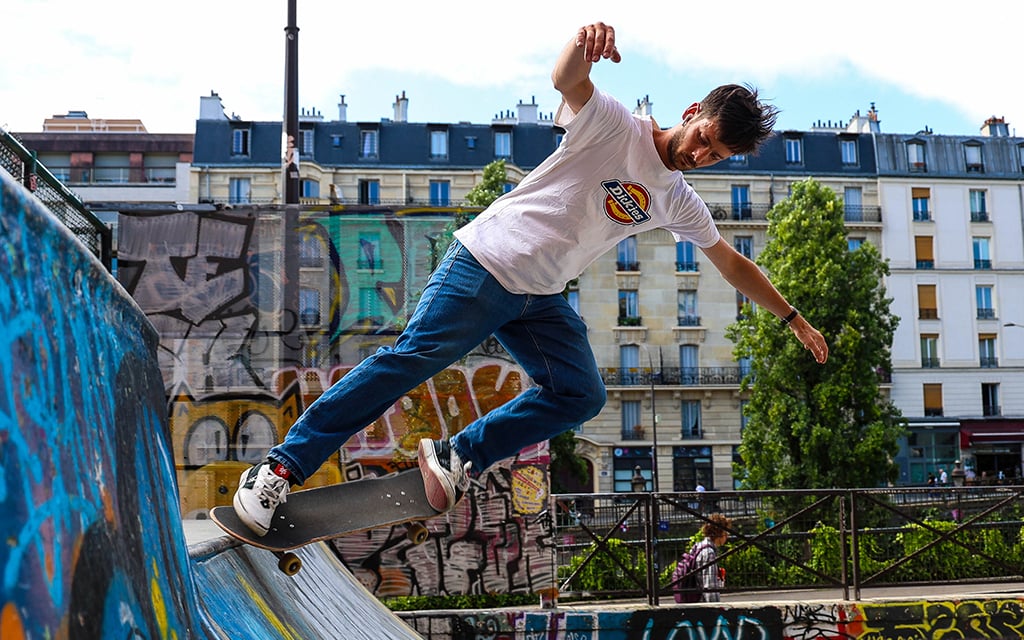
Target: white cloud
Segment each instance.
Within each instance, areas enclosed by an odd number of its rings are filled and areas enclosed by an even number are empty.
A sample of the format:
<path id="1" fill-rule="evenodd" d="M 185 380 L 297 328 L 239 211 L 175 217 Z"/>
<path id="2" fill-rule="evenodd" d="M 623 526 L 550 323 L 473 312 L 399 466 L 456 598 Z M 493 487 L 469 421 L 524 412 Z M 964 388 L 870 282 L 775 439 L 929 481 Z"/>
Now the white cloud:
<path id="1" fill-rule="evenodd" d="M 602 74 L 619 82 L 641 79 L 649 85 L 640 90 L 666 106 L 677 98 L 667 80 L 651 78 L 635 59 L 663 63 L 667 74 L 714 73 L 766 85 L 793 78 L 837 85 L 849 74 L 902 89 L 907 94 L 952 105 L 978 124 L 988 115 L 1000 115 L 1024 129 L 1024 83 L 1019 82 L 1019 51 L 1012 32 L 1021 26 L 1024 4 L 1017 0 L 993 0 L 982 6 L 950 9 L 914 0 L 872 5 L 784 0 L 774 3 L 733 0 L 728 3 L 637 3 L 597 0 L 576 7 L 565 3 L 508 3 L 393 1 L 387 3 L 298 0 L 300 97 L 304 107 L 314 104 L 330 118 L 340 92 L 360 102 L 360 94 L 374 90 L 397 94 L 403 87 L 353 86 L 354 79 L 391 72 L 472 89 L 462 100 L 503 91 L 522 98 L 550 90 L 549 70 L 560 49 L 582 23 L 600 19 L 616 27 L 624 61 L 622 67 Z M 198 112 L 198 97 L 216 89 L 228 109 L 250 119 L 279 119 L 283 106 L 286 0 L 193 0 L 143 5 L 101 0 L 4 0 L 5 51 L 19 53 L 0 60 L 0 125 L 15 130 L 37 130 L 46 116 L 81 108 L 98 118 L 139 117 L 154 131 L 190 131 Z M 511 107 L 513 103 L 481 105 L 485 114 Z M 799 99 L 825 102 L 828 96 L 810 94 Z M 386 117 L 389 104 L 374 104 L 377 113 Z M 870 95 L 847 109 L 866 108 Z M 428 96 L 412 96 L 414 108 Z"/>

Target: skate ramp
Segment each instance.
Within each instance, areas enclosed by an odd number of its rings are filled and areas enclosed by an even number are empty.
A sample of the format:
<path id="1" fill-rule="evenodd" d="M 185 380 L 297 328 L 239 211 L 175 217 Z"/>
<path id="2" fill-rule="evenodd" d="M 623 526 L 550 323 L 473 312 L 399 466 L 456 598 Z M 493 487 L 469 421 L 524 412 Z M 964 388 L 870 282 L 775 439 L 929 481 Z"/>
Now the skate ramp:
<path id="1" fill-rule="evenodd" d="M 194 638 L 413 638 L 418 637 L 365 591 L 322 544 L 302 550 L 305 569 L 293 579 L 278 572 L 274 555 L 219 539 L 188 551 L 183 531 L 171 452 L 164 385 L 156 362 L 157 334 L 135 303 L 84 246 L 28 191 L 0 170 L 0 505 L 4 516 L 0 521 L 0 636 L 3 640 L 131 638 L 175 639 Z"/>

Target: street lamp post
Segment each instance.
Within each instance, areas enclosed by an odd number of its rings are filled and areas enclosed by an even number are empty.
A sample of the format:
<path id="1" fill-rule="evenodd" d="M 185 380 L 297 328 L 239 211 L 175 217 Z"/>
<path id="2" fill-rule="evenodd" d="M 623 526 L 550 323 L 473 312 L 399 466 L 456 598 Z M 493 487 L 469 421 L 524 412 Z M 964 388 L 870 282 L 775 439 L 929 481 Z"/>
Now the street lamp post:
<path id="1" fill-rule="evenodd" d="M 649 374 L 650 380 L 651 402 L 652 430 L 652 492 L 659 492 L 658 455 L 657 424 L 658 418 L 656 410 L 655 391 L 655 379 L 654 374 L 653 359 L 650 351 L 646 344 L 641 345 L 647 355 L 649 363 Z"/>

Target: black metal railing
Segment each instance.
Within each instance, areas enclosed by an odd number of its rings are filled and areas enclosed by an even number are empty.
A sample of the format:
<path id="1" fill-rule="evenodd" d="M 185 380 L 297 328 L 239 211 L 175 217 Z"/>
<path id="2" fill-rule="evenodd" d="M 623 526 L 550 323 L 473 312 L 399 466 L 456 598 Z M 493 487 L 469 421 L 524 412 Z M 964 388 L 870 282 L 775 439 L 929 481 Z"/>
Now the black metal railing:
<path id="1" fill-rule="evenodd" d="M 605 386 L 636 386 L 665 385 L 677 386 L 704 385 L 739 385 L 745 372 L 739 367 L 735 367 L 657 367 L 653 369 L 642 367 L 601 368 L 600 372 Z"/>
<path id="2" fill-rule="evenodd" d="M 737 203 L 705 202 L 714 219 L 721 221 L 765 221 L 773 205 L 765 203 L 751 203 L 741 202 Z M 844 218 L 845 222 L 876 223 L 881 223 L 881 207 L 864 205 L 844 205 Z"/>
<path id="3" fill-rule="evenodd" d="M 12 135 L 0 128 L 0 166 L 33 193 L 44 206 L 55 216 L 97 257 L 109 272 L 112 265 L 113 238 L 111 229 L 86 208 L 78 196 L 71 192 L 65 185 L 37 160 L 35 153 L 27 149 Z"/>
<path id="4" fill-rule="evenodd" d="M 1024 486 L 930 487 L 832 490 L 722 491 L 666 493 L 568 494 L 551 496 L 559 592 L 564 596 L 644 596 L 652 606 L 673 592 L 671 572 L 677 560 L 700 537 L 699 530 L 713 512 L 730 518 L 729 541 L 719 550 L 718 565 L 727 570 L 724 592 L 752 592 L 780 589 L 841 588 L 846 599 L 860 599 L 863 588 L 977 582 L 1019 582 L 1024 576 L 1024 557 L 1021 552 L 1024 518 L 1018 505 L 1024 494 Z"/>

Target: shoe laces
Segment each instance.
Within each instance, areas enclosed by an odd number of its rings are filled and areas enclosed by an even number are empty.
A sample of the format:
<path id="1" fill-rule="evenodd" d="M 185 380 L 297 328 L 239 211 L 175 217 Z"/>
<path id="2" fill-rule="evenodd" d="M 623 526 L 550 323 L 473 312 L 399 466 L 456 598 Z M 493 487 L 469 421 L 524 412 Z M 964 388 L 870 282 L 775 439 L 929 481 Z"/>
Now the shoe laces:
<path id="1" fill-rule="evenodd" d="M 271 507 L 275 508 L 279 504 L 287 501 L 287 485 L 288 481 L 284 478 L 270 472 L 263 477 L 263 482 L 258 483 L 258 495 L 261 500 L 266 502 Z"/>

